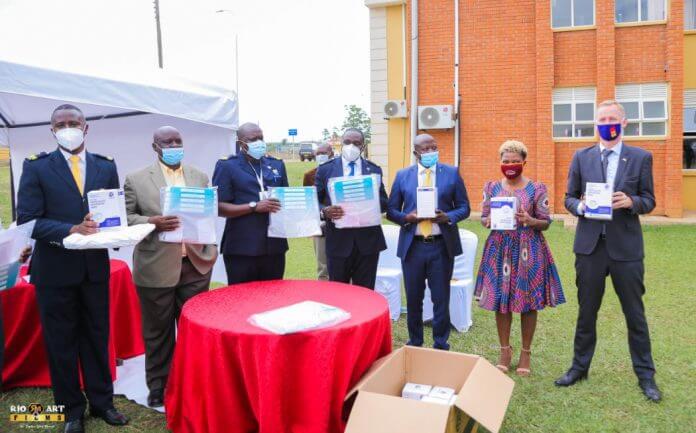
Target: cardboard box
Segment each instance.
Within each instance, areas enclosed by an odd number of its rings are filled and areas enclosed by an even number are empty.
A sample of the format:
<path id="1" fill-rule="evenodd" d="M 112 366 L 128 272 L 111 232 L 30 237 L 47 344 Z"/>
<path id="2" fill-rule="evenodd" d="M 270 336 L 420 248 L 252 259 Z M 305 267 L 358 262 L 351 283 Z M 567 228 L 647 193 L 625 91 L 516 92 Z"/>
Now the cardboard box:
<path id="1" fill-rule="evenodd" d="M 467 433 L 477 431 L 480 425 L 492 433 L 499 433 L 514 386 L 513 381 L 481 356 L 405 346 L 376 362 L 366 374 L 346 396 L 346 411 L 352 406 L 345 433 L 420 433 L 424 432 L 445 433 Z M 401 398 L 401 391 L 408 382 L 453 388 L 458 392 L 453 406 L 435 404 Z"/>

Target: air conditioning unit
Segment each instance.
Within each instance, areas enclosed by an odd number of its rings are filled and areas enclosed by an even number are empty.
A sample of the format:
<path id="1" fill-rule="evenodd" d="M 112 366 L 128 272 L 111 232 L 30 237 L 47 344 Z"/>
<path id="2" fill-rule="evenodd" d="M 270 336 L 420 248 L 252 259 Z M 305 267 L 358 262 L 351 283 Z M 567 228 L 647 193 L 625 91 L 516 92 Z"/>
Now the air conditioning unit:
<path id="1" fill-rule="evenodd" d="M 408 116 L 407 109 L 407 105 L 405 100 L 390 100 L 385 103 L 383 110 L 386 118 L 405 118 Z"/>
<path id="2" fill-rule="evenodd" d="M 454 127 L 455 125 L 452 105 L 435 105 L 431 106 L 418 106 L 418 128 L 423 130 L 430 129 L 449 129 Z"/>

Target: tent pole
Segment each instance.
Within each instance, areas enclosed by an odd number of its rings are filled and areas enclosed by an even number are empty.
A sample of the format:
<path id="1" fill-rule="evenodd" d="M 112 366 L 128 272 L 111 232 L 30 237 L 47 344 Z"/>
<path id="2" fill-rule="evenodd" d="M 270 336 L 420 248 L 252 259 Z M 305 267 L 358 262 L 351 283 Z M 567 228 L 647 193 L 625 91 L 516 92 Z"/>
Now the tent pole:
<path id="1" fill-rule="evenodd" d="M 161 26 L 160 21 L 160 17 L 159 0 L 154 0 L 155 17 L 156 25 L 157 40 L 158 56 L 159 68 L 163 70 L 163 60 Z"/>

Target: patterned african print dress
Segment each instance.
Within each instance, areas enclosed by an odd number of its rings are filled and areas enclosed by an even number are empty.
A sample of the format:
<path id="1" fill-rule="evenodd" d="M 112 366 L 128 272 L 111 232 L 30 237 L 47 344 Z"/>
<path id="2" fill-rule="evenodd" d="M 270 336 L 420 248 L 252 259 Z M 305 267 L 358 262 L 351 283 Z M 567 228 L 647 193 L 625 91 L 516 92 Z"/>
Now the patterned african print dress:
<path id="1" fill-rule="evenodd" d="M 504 313 L 522 313 L 562 304 L 565 300 L 559 276 L 551 252 L 541 231 L 521 226 L 513 231 L 491 231 L 485 244 L 476 284 L 475 295 L 483 309 Z M 484 199 L 482 207 L 482 216 L 487 217 L 490 213 L 490 197 L 509 196 L 517 196 L 518 204 L 534 218 L 551 222 L 547 190 L 544 184 L 530 181 L 526 186 L 513 192 L 505 190 L 501 182 L 487 182 L 484 188 Z"/>

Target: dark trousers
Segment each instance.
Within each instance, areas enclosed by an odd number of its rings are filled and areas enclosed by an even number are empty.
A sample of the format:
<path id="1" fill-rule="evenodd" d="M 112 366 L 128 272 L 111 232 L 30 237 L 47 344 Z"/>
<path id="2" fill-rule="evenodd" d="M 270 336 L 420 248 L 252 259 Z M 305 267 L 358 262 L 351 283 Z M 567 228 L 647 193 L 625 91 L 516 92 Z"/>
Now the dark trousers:
<path id="1" fill-rule="evenodd" d="M 184 303 L 194 296 L 209 289 L 212 271 L 202 276 L 186 257 L 182 261 L 182 267 L 180 279 L 177 285 L 173 287 L 156 288 L 136 286 L 140 301 L 142 317 L 142 327 L 146 350 L 146 380 L 149 390 L 165 389 L 175 345 L 176 326 Z"/>
<path id="2" fill-rule="evenodd" d="M 644 266 L 642 261 L 614 261 L 609 257 L 605 241 L 601 238 L 591 255 L 576 255 L 576 283 L 578 290 L 579 313 L 577 323 L 574 346 L 574 356 L 572 369 L 583 372 L 589 370 L 596 344 L 596 322 L 605 289 L 605 282 L 608 274 L 611 278 L 627 323 L 629 348 L 635 373 L 640 379 L 648 379 L 654 377 L 655 369 L 652 357 L 648 326 L 645 316 L 642 297 L 645 292 L 643 281 Z"/>
<path id="3" fill-rule="evenodd" d="M 376 279 L 377 269 L 379 257 L 379 253 L 373 254 L 361 254 L 355 245 L 353 249 L 348 257 L 337 257 L 327 256 L 327 264 L 329 276 L 329 280 L 351 284 L 374 290 Z"/>
<path id="4" fill-rule="evenodd" d="M 285 253 L 268 255 L 258 256 L 223 255 L 229 285 L 234 284 L 256 281 L 274 280 L 283 279 L 285 267 Z"/>
<path id="5" fill-rule="evenodd" d="M 113 408 L 113 388 L 109 362 L 108 348 L 109 330 L 109 280 L 102 282 L 93 282 L 87 281 L 75 286 L 45 288 L 37 286 L 36 293 L 47 352 L 55 404 L 65 406 L 66 421 L 76 420 L 83 416 L 86 408 L 86 401 L 80 387 L 78 360 L 82 370 L 86 395 L 92 409 L 103 411 Z"/>
<path id="6" fill-rule="evenodd" d="M 407 321 L 409 336 L 408 345 L 417 346 L 423 346 L 423 303 L 426 284 L 426 280 L 431 293 L 434 313 L 432 324 L 434 344 L 435 349 L 449 350 L 450 318 L 449 314 L 450 286 L 454 263 L 454 259 L 449 256 L 445 243 L 442 238 L 438 238 L 430 243 L 414 239 L 402 264 L 407 301 Z"/>

